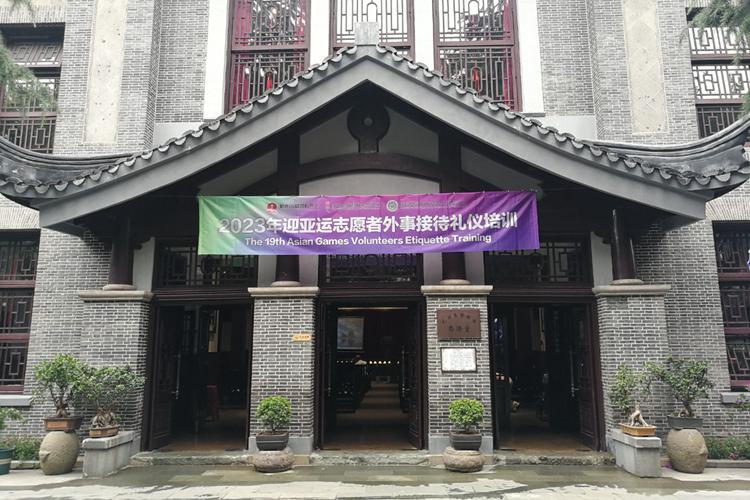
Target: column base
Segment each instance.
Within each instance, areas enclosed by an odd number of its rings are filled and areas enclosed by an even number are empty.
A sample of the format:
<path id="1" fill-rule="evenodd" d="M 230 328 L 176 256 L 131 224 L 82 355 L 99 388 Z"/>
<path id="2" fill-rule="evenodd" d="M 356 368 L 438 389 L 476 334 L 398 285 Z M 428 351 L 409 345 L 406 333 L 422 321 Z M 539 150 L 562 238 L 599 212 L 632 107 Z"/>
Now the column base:
<path id="1" fill-rule="evenodd" d="M 439 284 L 442 286 L 462 286 L 471 285 L 471 281 L 464 279 L 442 279 Z"/>
<path id="2" fill-rule="evenodd" d="M 109 291 L 135 290 L 137 290 L 135 286 L 131 284 L 108 284 L 103 287 L 102 290 Z"/>
<path id="3" fill-rule="evenodd" d="M 273 287 L 301 287 L 301 283 L 298 281 L 273 281 L 270 286 Z"/>

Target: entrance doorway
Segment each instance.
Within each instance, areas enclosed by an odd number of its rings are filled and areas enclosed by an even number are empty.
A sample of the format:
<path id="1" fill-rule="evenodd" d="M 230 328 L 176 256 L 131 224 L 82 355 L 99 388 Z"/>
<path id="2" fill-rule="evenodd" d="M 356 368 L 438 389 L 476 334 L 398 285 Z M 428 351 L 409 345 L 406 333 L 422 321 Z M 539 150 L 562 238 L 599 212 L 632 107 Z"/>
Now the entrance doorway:
<path id="1" fill-rule="evenodd" d="M 340 303 L 323 303 L 322 308 L 318 387 L 320 405 L 318 432 L 318 445 L 324 449 L 382 450 L 419 449 L 423 447 L 422 390 L 422 333 L 421 306 L 416 304 L 363 305 Z"/>
<path id="2" fill-rule="evenodd" d="M 149 448 L 167 451 L 190 450 L 240 450 L 246 448 L 248 383 L 249 324 L 249 308 L 245 306 L 189 305 L 161 306 L 158 311 L 152 370 L 152 392 Z"/>
<path id="3" fill-rule="evenodd" d="M 589 305 L 515 305 L 495 304 L 491 314 L 491 345 L 494 381 L 493 385 L 494 425 L 496 448 L 514 450 L 576 451 L 598 449 L 598 426 L 596 388 Z"/>

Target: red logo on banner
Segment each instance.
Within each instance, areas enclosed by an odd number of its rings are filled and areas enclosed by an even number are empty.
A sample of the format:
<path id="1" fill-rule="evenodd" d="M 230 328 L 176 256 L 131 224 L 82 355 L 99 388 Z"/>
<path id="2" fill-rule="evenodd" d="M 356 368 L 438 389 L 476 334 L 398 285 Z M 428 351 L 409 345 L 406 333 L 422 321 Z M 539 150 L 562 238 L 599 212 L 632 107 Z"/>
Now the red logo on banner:
<path id="1" fill-rule="evenodd" d="M 278 210 L 278 206 L 277 204 L 273 202 L 269 202 L 266 206 L 266 209 L 268 213 L 275 214 Z"/>

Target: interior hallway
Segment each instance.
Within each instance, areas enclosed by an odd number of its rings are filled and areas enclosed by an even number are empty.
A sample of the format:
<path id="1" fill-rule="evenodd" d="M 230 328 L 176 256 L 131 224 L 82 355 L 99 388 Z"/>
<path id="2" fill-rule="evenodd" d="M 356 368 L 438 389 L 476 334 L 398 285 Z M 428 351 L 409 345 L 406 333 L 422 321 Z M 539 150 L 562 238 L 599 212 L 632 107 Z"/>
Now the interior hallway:
<path id="1" fill-rule="evenodd" d="M 181 433 L 176 435 L 169 444 L 158 451 L 236 451 L 247 449 L 247 444 L 245 440 L 245 427 L 247 420 L 247 413 L 245 408 L 239 409 L 220 409 L 219 420 L 206 422 L 197 434 L 189 433 Z"/>

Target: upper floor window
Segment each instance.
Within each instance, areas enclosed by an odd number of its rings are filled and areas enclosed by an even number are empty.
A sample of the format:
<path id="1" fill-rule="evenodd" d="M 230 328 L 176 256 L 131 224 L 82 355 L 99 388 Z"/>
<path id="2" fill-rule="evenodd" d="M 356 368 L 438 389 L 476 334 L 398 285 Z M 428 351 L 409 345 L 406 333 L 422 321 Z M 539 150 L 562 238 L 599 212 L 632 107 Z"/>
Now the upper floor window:
<path id="1" fill-rule="evenodd" d="M 230 109 L 262 94 L 306 68 L 308 63 L 309 35 L 309 0 L 233 0 L 233 10 L 230 70 L 230 83 L 228 101 Z"/>
<path id="2" fill-rule="evenodd" d="M 718 274 L 730 379 L 730 383 L 733 388 L 750 388 L 750 269 L 748 269 L 748 252 L 750 248 L 750 224 L 715 224 L 714 231 Z"/>
<path id="3" fill-rule="evenodd" d="M 16 63 L 26 67 L 34 74 L 41 83 L 49 88 L 56 100 L 58 94 L 62 56 L 62 31 L 58 28 L 38 28 L 30 31 L 2 30 L 6 45 Z M 3 89 L 0 89 L 0 135 L 17 145 L 33 151 L 44 153 L 52 153 L 56 120 L 56 111 L 42 108 L 38 102 L 27 103 L 23 108 L 8 102 L 4 95 Z"/>
<path id="4" fill-rule="evenodd" d="M 33 303 L 39 241 L 38 233 L 34 232 L 0 233 L 0 392 L 22 392 L 26 367 Z"/>
<path id="5" fill-rule="evenodd" d="M 390 46 L 407 55 L 413 55 L 414 35 L 414 0 L 331 0 L 331 47 L 335 50 L 345 46 L 353 45 L 355 40 L 355 25 L 362 22 L 377 22 L 380 30 L 380 42 L 384 45 Z"/>
<path id="6" fill-rule="evenodd" d="M 519 74 L 517 63 L 517 47 L 514 12 L 515 0 L 433 0 L 435 39 L 435 66 L 447 77 L 458 81 L 481 94 L 502 102 L 514 109 L 520 109 Z"/>
<path id="7" fill-rule="evenodd" d="M 725 128 L 741 117 L 743 98 L 750 88 L 750 67 L 747 63 L 750 59 L 750 48 L 746 40 L 725 28 L 698 28 L 692 27 L 689 31 L 689 36 L 699 132 L 701 137 L 709 136 Z"/>

